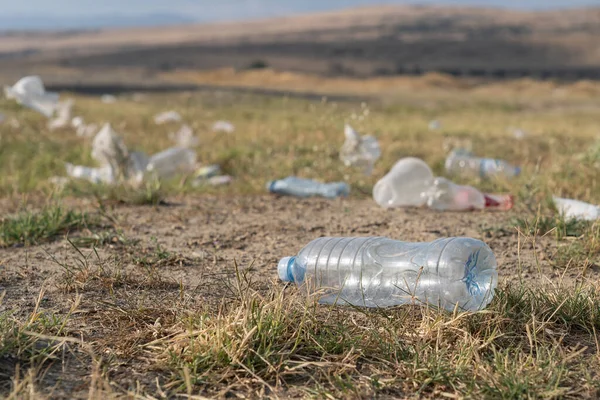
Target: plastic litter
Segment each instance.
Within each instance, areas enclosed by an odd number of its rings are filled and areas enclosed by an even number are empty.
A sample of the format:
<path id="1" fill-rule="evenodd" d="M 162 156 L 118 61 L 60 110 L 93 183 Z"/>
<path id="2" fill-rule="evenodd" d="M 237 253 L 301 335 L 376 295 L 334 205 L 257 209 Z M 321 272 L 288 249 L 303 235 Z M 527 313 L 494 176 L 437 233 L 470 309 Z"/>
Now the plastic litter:
<path id="1" fill-rule="evenodd" d="M 555 206 L 561 215 L 562 215 L 567 219 L 572 219 L 588 221 L 593 221 L 600 218 L 600 207 L 592 204 L 577 200 L 561 198 L 553 196 L 553 201 Z"/>
<path id="2" fill-rule="evenodd" d="M 200 168 L 196 171 L 195 178 L 198 179 L 207 179 L 221 174 L 221 169 L 219 165 L 213 164 L 211 165 L 205 166 Z"/>
<path id="3" fill-rule="evenodd" d="M 84 118 L 78 116 L 71 119 L 71 126 L 76 129 L 76 133 L 78 137 L 90 138 L 95 135 L 98 131 L 98 124 L 85 124 Z"/>
<path id="4" fill-rule="evenodd" d="M 194 132 L 189 125 L 183 125 L 178 131 L 169 135 L 170 139 L 174 141 L 177 147 L 190 148 L 198 146 L 199 142 L 199 137 L 194 136 Z"/>
<path id="5" fill-rule="evenodd" d="M 448 173 L 457 176 L 464 176 L 479 177 L 485 179 L 499 176 L 503 176 L 507 178 L 512 178 L 520 175 L 521 170 L 520 167 L 513 166 L 502 160 L 487 158 L 481 158 L 459 151 L 452 151 L 448 156 L 445 163 L 445 168 Z"/>
<path id="6" fill-rule="evenodd" d="M 192 183 L 192 187 L 198 187 L 207 185 L 214 186 L 219 186 L 228 184 L 232 182 L 233 178 L 228 175 L 222 175 L 221 169 L 219 165 L 214 164 L 206 166 L 200 168 L 196 171 L 194 180 Z"/>
<path id="7" fill-rule="evenodd" d="M 159 114 L 154 117 L 154 120 L 156 124 L 163 124 L 173 122 L 180 122 L 182 119 L 181 115 L 178 112 L 174 111 L 168 111 Z"/>
<path id="8" fill-rule="evenodd" d="M 360 167 L 367 176 L 371 174 L 375 163 L 381 155 L 381 150 L 377 139 L 372 135 L 361 136 L 349 125 L 345 125 L 344 134 L 345 132 L 345 141 L 340 151 L 340 159 L 347 166 Z"/>
<path id="9" fill-rule="evenodd" d="M 220 186 L 229 184 L 233 181 L 233 177 L 232 177 L 228 175 L 221 175 L 219 176 L 215 176 L 208 178 L 207 183 L 211 186 Z"/>
<path id="10" fill-rule="evenodd" d="M 99 168 L 95 168 L 83 166 L 79 166 L 68 163 L 65 163 L 67 176 L 71 178 L 80 179 L 88 181 L 95 184 L 105 184 L 110 185 L 116 183 L 116 177 L 113 170 L 110 165 Z"/>
<path id="11" fill-rule="evenodd" d="M 122 139 L 112 128 L 107 122 L 97 134 L 93 140 L 91 156 L 103 167 L 111 166 L 113 172 L 113 176 L 119 179 L 126 177 L 129 163 L 129 152 Z"/>
<path id="12" fill-rule="evenodd" d="M 389 173 L 377 182 L 373 190 L 373 196 L 375 201 L 384 208 L 404 207 L 420 207 L 426 205 L 432 209 L 438 210 L 459 211 L 478 210 L 486 208 L 493 208 L 505 210 L 512 208 L 513 204 L 513 197 L 509 195 L 499 195 L 485 194 L 470 186 L 458 185 L 444 178 L 434 177 L 433 173 L 427 164 L 421 159 L 410 157 L 399 160 L 392 168 Z"/>
<path id="13" fill-rule="evenodd" d="M 39 76 L 28 76 L 21 79 L 12 86 L 5 86 L 4 90 L 6 98 L 16 100 L 19 104 L 32 109 L 40 113 L 49 118 L 54 114 L 59 98 L 59 94 L 50 92 L 46 92 L 43 82 Z"/>
<path id="14" fill-rule="evenodd" d="M 312 241 L 295 256 L 282 258 L 278 264 L 278 274 L 281 281 L 294 282 L 309 294 L 317 294 L 320 303 L 372 307 L 385 307 L 406 304 L 431 304 L 453 312 L 455 308 L 470 311 L 482 310 L 491 302 L 498 281 L 497 264 L 492 250 L 483 242 L 469 238 L 445 238 L 426 243 L 413 243 L 397 241 L 380 237 L 333 238 L 323 237 Z"/>
<path id="15" fill-rule="evenodd" d="M 116 103 L 117 99 L 114 95 L 109 94 L 105 94 L 101 96 L 101 102 L 105 104 L 112 104 Z"/>
<path id="16" fill-rule="evenodd" d="M 71 113 L 74 103 L 75 102 L 71 99 L 65 101 L 59 102 L 56 107 L 56 113 L 57 115 L 48 122 L 48 127 L 50 130 L 61 129 L 68 126 L 72 121 L 71 117 Z"/>
<path id="17" fill-rule="evenodd" d="M 212 131 L 215 132 L 219 132 L 226 133 L 230 134 L 235 132 L 235 127 L 231 122 L 227 121 L 219 120 L 214 123 L 212 127 Z"/>
<path id="18" fill-rule="evenodd" d="M 282 180 L 276 180 L 268 182 L 267 189 L 272 193 L 292 196 L 304 198 L 306 197 L 317 196 L 328 198 L 344 197 L 349 195 L 350 191 L 350 187 L 346 182 L 323 183 L 317 182 L 317 181 L 290 176 Z"/>
<path id="19" fill-rule="evenodd" d="M 196 153 L 192 150 L 186 148 L 176 147 L 172 147 L 154 155 L 148 160 L 146 171 L 160 179 L 168 179 L 180 173 L 192 173 L 196 165 Z"/>
<path id="20" fill-rule="evenodd" d="M 433 131 L 440 130 L 442 126 L 441 122 L 438 120 L 432 120 L 431 122 L 430 120 L 428 127 L 430 131 Z"/>

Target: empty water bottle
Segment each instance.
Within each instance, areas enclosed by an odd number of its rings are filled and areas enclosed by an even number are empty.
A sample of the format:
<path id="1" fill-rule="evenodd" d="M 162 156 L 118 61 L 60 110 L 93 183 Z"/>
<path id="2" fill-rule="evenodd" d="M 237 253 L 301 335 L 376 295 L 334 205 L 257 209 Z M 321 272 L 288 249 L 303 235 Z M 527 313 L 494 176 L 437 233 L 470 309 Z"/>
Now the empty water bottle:
<path id="1" fill-rule="evenodd" d="M 321 196 L 327 198 L 334 198 L 342 196 L 349 196 L 350 188 L 348 184 L 344 182 L 322 183 L 315 181 L 292 176 L 284 179 L 268 182 L 267 189 L 272 193 L 300 197 Z"/>
<path id="2" fill-rule="evenodd" d="M 159 178 L 164 179 L 168 179 L 179 173 L 191 172 L 194 170 L 196 162 L 196 154 L 193 150 L 185 148 L 173 147 L 151 156 L 148 162 L 147 169 L 149 173 L 154 174 Z"/>
<path id="3" fill-rule="evenodd" d="M 520 167 L 514 166 L 502 160 L 487 158 L 481 158 L 462 152 L 453 151 L 448 156 L 445 163 L 445 168 L 449 175 L 479 177 L 484 179 L 499 176 L 503 176 L 507 178 L 517 177 L 521 171 Z"/>
<path id="4" fill-rule="evenodd" d="M 472 311 L 485 308 L 492 300 L 498 280 L 496 259 L 490 248 L 483 242 L 469 238 L 446 238 L 427 243 L 408 243 L 380 237 L 334 238 L 324 237 L 312 241 L 295 256 L 282 258 L 278 265 L 278 275 L 282 281 L 294 282 L 310 294 L 317 294 L 320 304 L 346 304 L 369 307 L 382 307 L 406 304 L 430 304 L 450 310 L 459 309 Z"/>
<path id="5" fill-rule="evenodd" d="M 574 219 L 588 221 L 596 220 L 600 218 L 600 207 L 592 204 L 577 200 L 553 197 L 553 201 L 555 206 L 561 215 L 568 219 Z"/>

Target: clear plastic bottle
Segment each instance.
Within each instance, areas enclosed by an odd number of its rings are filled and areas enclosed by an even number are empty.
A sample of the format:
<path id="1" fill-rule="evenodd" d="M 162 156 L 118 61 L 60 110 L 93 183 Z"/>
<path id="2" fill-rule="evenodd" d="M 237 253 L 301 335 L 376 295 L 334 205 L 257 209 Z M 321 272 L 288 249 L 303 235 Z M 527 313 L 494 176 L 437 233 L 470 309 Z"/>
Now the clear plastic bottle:
<path id="1" fill-rule="evenodd" d="M 350 189 L 349 185 L 344 182 L 324 183 L 292 176 L 284 179 L 268 182 L 267 189 L 272 193 L 287 195 L 298 197 L 302 197 L 321 196 L 327 198 L 334 198 L 342 196 L 344 197 L 349 195 Z"/>
<path id="2" fill-rule="evenodd" d="M 285 257 L 278 262 L 278 274 L 282 281 L 294 282 L 310 294 L 317 294 L 321 304 L 346 304 L 369 307 L 382 307 L 406 304 L 429 304 L 450 310 L 459 309 L 473 311 L 485 308 L 492 300 L 498 279 L 496 259 L 490 248 L 483 241 L 467 238 L 446 238 L 427 243 L 409 243 L 378 237 L 334 238 L 324 237 L 312 241 L 294 257 Z"/>
<path id="3" fill-rule="evenodd" d="M 498 176 L 503 176 L 507 178 L 512 178 L 520 175 L 521 170 L 520 167 L 514 166 L 502 160 L 487 158 L 481 158 L 461 152 L 452 151 L 448 156 L 445 163 L 445 169 L 449 174 L 457 176 L 464 176 L 479 177 L 485 179 Z"/>
<path id="4" fill-rule="evenodd" d="M 147 171 L 161 179 L 168 179 L 179 173 L 193 172 L 196 164 L 196 154 L 193 150 L 185 148 L 173 147 L 156 154 L 149 158 L 147 167 Z"/>

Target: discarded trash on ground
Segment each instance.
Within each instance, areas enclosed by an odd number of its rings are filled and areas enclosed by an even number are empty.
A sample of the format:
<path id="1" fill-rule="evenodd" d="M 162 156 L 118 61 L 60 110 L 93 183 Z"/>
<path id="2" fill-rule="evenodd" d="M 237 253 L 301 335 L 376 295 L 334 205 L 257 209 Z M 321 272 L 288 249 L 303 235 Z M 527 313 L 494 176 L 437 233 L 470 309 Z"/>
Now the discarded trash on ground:
<path id="1" fill-rule="evenodd" d="M 116 103 L 117 99 L 114 95 L 109 94 L 105 94 L 101 96 L 101 102 L 105 104 L 112 104 Z"/>
<path id="2" fill-rule="evenodd" d="M 77 116 L 79 117 L 74 117 L 71 121 L 71 126 L 76 129 L 76 133 L 78 137 L 82 137 L 87 138 L 93 137 L 98 131 L 98 125 L 94 124 L 85 124 L 83 117 Z"/>
<path id="3" fill-rule="evenodd" d="M 178 112 L 174 111 L 168 111 L 159 114 L 154 117 L 154 120 L 156 124 L 163 124 L 173 122 L 180 122 L 182 119 L 181 115 Z"/>
<path id="4" fill-rule="evenodd" d="M 199 138 L 194 135 L 194 131 L 192 129 L 189 125 L 183 125 L 177 132 L 169 134 L 169 138 L 174 141 L 177 147 L 190 148 L 198 146 L 199 142 Z"/>
<path id="5" fill-rule="evenodd" d="M 69 100 L 58 102 L 55 110 L 56 114 L 57 115 L 48 122 L 48 127 L 50 130 L 61 129 L 69 126 L 72 120 L 71 117 L 71 113 L 74 102 L 72 99 L 67 99 Z"/>
<path id="6" fill-rule="evenodd" d="M 188 148 L 172 147 L 150 157 L 146 169 L 147 173 L 155 176 L 160 179 L 168 179 L 180 173 L 190 173 L 195 169 L 196 161 L 196 152 Z"/>
<path id="7" fill-rule="evenodd" d="M 93 183 L 114 184 L 122 182 L 137 185 L 141 184 L 146 178 L 168 179 L 179 173 L 189 173 L 194 170 L 196 163 L 196 155 L 195 151 L 185 148 L 176 147 L 170 148 L 149 157 L 142 152 L 135 151 L 130 152 L 119 135 L 113 130 L 110 124 L 105 124 L 101 130 L 94 139 L 92 145 L 92 158 L 100 164 L 99 168 L 80 166 L 66 164 L 67 173 L 69 177 L 88 180 Z"/>
<path id="8" fill-rule="evenodd" d="M 509 128 L 509 132 L 512 134 L 515 139 L 521 140 L 528 136 L 527 132 L 519 128 Z"/>
<path id="9" fill-rule="evenodd" d="M 227 121 L 219 120 L 214 123 L 212 127 L 212 131 L 217 133 L 219 132 L 226 133 L 230 134 L 235 132 L 235 127 L 231 122 Z"/>
<path id="10" fill-rule="evenodd" d="M 281 281 L 294 282 L 310 294 L 318 294 L 320 303 L 372 307 L 385 307 L 406 304 L 429 304 L 453 311 L 457 308 L 473 312 L 484 308 L 492 301 L 498 281 L 497 264 L 492 250 L 483 242 L 469 238 L 442 238 L 429 243 L 414 243 L 402 242 L 380 237 L 335 238 L 323 237 L 312 241 L 295 256 L 282 258 L 278 264 L 278 274 Z"/>
<path id="11" fill-rule="evenodd" d="M 349 125 L 345 125 L 344 134 L 345 132 L 345 141 L 340 151 L 340 158 L 345 165 L 361 168 L 366 175 L 371 175 L 375 163 L 381 155 L 381 150 L 377 139 L 372 135 L 361 136 Z"/>
<path id="12" fill-rule="evenodd" d="M 501 176 L 508 178 L 513 178 L 520 175 L 521 170 L 520 167 L 514 166 L 502 160 L 487 158 L 480 158 L 460 150 L 455 150 L 448 155 L 445 164 L 445 169 L 450 175 L 457 176 L 462 176 L 479 177 L 484 179 Z"/>
<path id="13" fill-rule="evenodd" d="M 4 114 L 0 112 L 0 124 L 3 124 L 5 122 L 6 118 Z"/>
<path id="14" fill-rule="evenodd" d="M 572 219 L 588 221 L 593 221 L 600 218 L 600 207 L 592 204 L 577 200 L 561 198 L 553 196 L 553 200 L 554 204 L 559 213 L 564 216 L 565 219 Z"/>
<path id="15" fill-rule="evenodd" d="M 438 120 L 432 120 L 431 122 L 430 120 L 428 127 L 430 131 L 433 131 L 440 130 L 442 126 L 441 122 Z"/>
<path id="16" fill-rule="evenodd" d="M 192 186 L 197 187 L 208 185 L 211 186 L 219 186 L 228 184 L 232 182 L 233 178 L 228 175 L 222 175 L 221 169 L 219 165 L 214 164 L 199 168 L 196 172 L 194 178 L 192 182 Z"/>
<path id="17" fill-rule="evenodd" d="M 305 198 L 303 197 L 319 196 L 327 198 L 345 197 L 349 195 L 350 191 L 350 186 L 344 182 L 322 183 L 312 180 L 299 178 L 294 176 L 291 176 L 281 180 L 270 181 L 267 185 L 267 189 L 272 193 Z"/>
<path id="18" fill-rule="evenodd" d="M 375 184 L 373 191 L 374 200 L 381 206 L 386 208 L 401 207 L 420 207 L 425 205 L 430 208 L 441 211 L 459 211 L 480 210 L 486 208 L 493 208 L 501 210 L 507 210 L 513 207 L 513 197 L 509 195 L 497 195 L 485 194 L 470 186 L 458 185 L 445 178 L 435 177 L 429 166 L 421 159 L 410 157 L 399 160 L 388 173 Z"/>
<path id="19" fill-rule="evenodd" d="M 54 114 L 59 98 L 59 94 L 50 92 L 46 92 L 43 82 L 39 76 L 28 76 L 21 79 L 12 86 L 5 86 L 4 90 L 6 98 L 16 100 L 19 104 L 32 109 L 40 113 L 49 118 Z"/>

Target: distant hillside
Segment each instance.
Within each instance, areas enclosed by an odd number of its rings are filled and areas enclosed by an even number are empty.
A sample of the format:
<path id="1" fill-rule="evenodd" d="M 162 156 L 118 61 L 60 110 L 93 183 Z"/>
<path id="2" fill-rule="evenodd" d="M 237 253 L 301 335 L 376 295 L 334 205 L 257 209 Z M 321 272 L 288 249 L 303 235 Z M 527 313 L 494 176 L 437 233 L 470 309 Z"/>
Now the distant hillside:
<path id="1" fill-rule="evenodd" d="M 600 7 L 555 11 L 516 11 L 482 8 L 429 6 L 378 6 L 268 20 L 155 28 L 121 29 L 84 32 L 4 36 L 0 42 L 0 70 L 35 70 L 36 66 L 67 68 L 71 71 L 93 71 L 95 78 L 114 70 L 136 69 L 148 75 L 164 72 L 232 67 L 240 69 L 269 66 L 277 69 L 321 74 L 368 76 L 439 71 L 457 74 L 495 77 L 530 75 L 549 77 L 600 77 Z M 82 77 L 89 77 L 90 73 L 82 73 Z"/>
<path id="2" fill-rule="evenodd" d="M 33 14 L 35 15 L 0 15 L 0 31 L 47 30 L 91 30 L 105 28 L 142 27 L 172 25 L 194 22 L 194 20 L 178 14 L 153 14 L 134 16 L 130 16 L 117 14 L 113 15 L 105 15 L 61 17 Z"/>

